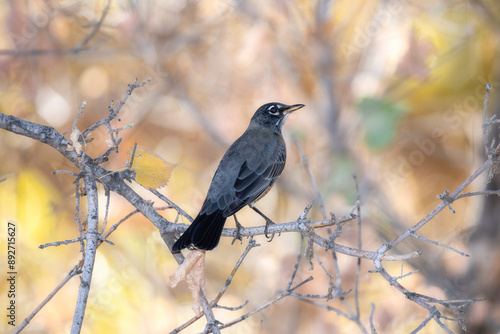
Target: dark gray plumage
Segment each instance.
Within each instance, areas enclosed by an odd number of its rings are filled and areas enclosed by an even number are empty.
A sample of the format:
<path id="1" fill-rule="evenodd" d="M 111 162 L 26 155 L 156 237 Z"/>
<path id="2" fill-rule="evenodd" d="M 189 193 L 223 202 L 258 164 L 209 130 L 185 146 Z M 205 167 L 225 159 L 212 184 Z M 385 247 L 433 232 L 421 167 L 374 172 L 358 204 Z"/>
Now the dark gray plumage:
<path id="1" fill-rule="evenodd" d="M 189 227 L 173 246 L 173 251 L 179 251 L 184 248 L 191 246 L 197 249 L 210 250 L 216 247 L 219 241 L 226 218 L 233 215 L 245 206 L 253 203 L 267 193 L 284 169 L 286 158 L 286 147 L 281 131 L 287 116 L 292 112 L 305 106 L 300 104 L 290 106 L 279 103 L 269 103 L 260 107 L 253 116 L 247 130 L 229 148 L 221 160 L 213 178 L 205 200 L 198 215 Z"/>

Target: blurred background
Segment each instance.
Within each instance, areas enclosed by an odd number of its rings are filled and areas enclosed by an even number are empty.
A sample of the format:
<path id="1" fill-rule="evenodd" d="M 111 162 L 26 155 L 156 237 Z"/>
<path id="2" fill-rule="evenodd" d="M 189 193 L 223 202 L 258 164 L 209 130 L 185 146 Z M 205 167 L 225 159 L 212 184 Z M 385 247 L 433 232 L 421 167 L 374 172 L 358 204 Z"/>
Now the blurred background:
<path id="1" fill-rule="evenodd" d="M 420 220 L 440 202 L 435 195 L 454 189 L 485 161 L 481 128 L 485 83 L 492 83 L 489 116 L 498 111 L 500 3 L 491 0 L 417 1 L 230 1 L 118 1 L 13 0 L 0 2 L 0 112 L 54 127 L 61 133 L 70 132 L 75 115 L 84 100 L 88 104 L 77 124 L 81 131 L 107 115 L 111 101 L 119 102 L 134 79 L 152 79 L 148 85 L 133 92 L 114 126 L 135 125 L 122 133 L 121 151 L 103 165 L 110 170 L 125 168 L 128 149 L 136 143 L 178 165 L 163 193 L 193 216 L 197 214 L 220 158 L 231 143 L 244 131 L 256 108 L 272 100 L 290 104 L 302 103 L 307 106 L 288 118 L 284 133 L 288 148 L 287 167 L 273 190 L 258 205 L 276 223 L 295 221 L 307 204 L 318 198 L 300 154 L 301 149 L 317 182 L 327 214 L 347 215 L 356 199 L 356 174 L 361 201 L 363 249 L 375 250 Z M 39 249 L 40 244 L 78 237 L 73 178 L 66 174 L 51 175 L 54 170 L 76 170 L 53 149 L 27 138 L 0 131 L 0 222 L 0 248 L 7 249 L 7 219 L 17 222 L 17 324 L 21 323 L 80 260 L 79 244 Z M 192 317 L 191 296 L 185 285 L 170 290 L 168 278 L 178 267 L 155 227 L 139 214 L 119 226 L 109 239 L 116 244 L 99 247 L 83 333 L 167 333 Z M 500 329 L 499 203 L 497 197 L 464 199 L 452 204 L 455 214 L 446 209 L 417 233 L 469 253 L 470 259 L 418 240 L 406 240 L 393 252 L 398 253 L 420 250 L 424 255 L 410 263 L 386 263 L 386 268 L 395 276 L 421 267 L 421 272 L 400 281 L 411 290 L 443 299 L 488 297 L 486 301 L 472 305 L 464 315 L 469 333 L 498 333 Z M 252 250 L 220 304 L 234 307 L 249 301 L 240 311 L 215 310 L 217 319 L 226 323 L 271 299 L 288 284 L 300 242 L 299 234 L 284 234 L 267 243 L 263 236 L 256 239 L 262 245 Z M 353 322 L 320 308 L 289 297 L 225 331 L 231 333 L 356 333 L 360 331 Z M 361 320 L 367 327 L 371 303 L 375 303 L 374 323 L 379 333 L 409 333 L 428 316 L 424 310 L 406 299 L 376 274 L 370 274 L 373 264 L 362 260 L 360 283 Z M 71 325 L 79 282 L 75 277 L 34 317 L 24 333 L 67 333 Z M 216 296 L 246 245 L 223 238 L 218 248 L 207 254 L 208 298 Z M 303 262 L 296 283 L 314 274 L 315 280 L 300 288 L 303 293 L 326 294 L 329 280 L 317 263 L 312 271 Z M 357 259 L 338 255 L 344 290 L 353 289 Z M 133 210 L 122 198 L 112 195 L 108 227 Z M 86 148 L 93 158 L 106 151 L 107 130 L 101 127 L 91 135 L 96 139 Z M 357 244 L 357 224 L 349 224 L 337 242 L 354 248 Z M 265 223 L 251 210 L 244 208 L 237 218 L 246 227 Z M 488 185 L 486 175 L 472 184 L 466 191 L 500 188 L 497 176 Z M 135 183 L 134 189 L 160 206 L 164 205 Z M 189 333 L 204 331 L 205 319 L 185 330 Z M 316 248 L 326 267 L 333 273 L 331 258 Z M 431 321 L 422 332 L 439 334 L 442 330 Z M 313 207 L 312 219 L 322 219 L 321 209 Z M 329 304 L 346 311 L 343 303 L 333 299 Z M 12 332 L 3 317 L 0 332 Z M 8 286 L 2 278 L 0 290 L 5 297 Z M 176 214 L 167 210 L 164 216 L 174 222 Z M 100 190 L 101 210 L 105 205 L 104 189 Z M 6 268 L 6 255 L 1 255 L 2 268 Z M 446 322 L 459 333 L 461 326 Z M 354 306 L 352 293 L 345 297 Z"/>

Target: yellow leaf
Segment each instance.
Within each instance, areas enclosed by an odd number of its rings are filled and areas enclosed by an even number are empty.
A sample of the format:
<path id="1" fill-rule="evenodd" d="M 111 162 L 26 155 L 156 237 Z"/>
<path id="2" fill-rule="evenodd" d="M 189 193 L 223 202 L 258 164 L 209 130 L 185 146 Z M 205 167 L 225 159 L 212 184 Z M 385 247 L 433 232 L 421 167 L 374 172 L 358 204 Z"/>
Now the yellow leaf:
<path id="1" fill-rule="evenodd" d="M 169 163 L 162 158 L 150 151 L 142 147 L 137 147 L 131 168 L 136 172 L 136 176 L 135 180 L 146 188 L 158 188 L 164 186 L 168 183 L 172 171 L 178 165 Z M 131 156 L 133 151 L 132 147 L 128 152 L 129 156 Z"/>

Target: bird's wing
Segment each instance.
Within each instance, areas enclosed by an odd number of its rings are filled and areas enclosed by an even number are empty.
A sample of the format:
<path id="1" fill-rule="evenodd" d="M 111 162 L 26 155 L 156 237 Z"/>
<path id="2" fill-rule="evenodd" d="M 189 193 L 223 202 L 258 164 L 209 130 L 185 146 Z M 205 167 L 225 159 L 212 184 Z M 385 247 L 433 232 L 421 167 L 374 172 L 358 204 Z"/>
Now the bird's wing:
<path id="1" fill-rule="evenodd" d="M 224 216 L 229 216 L 239 211 L 242 207 L 255 201 L 270 188 L 284 169 L 286 158 L 286 148 L 283 146 L 277 146 L 277 152 L 273 152 L 272 158 L 267 159 L 263 159 L 259 165 L 253 166 L 246 161 L 242 164 L 233 187 L 235 191 L 234 195 L 234 199 L 224 211 Z"/>

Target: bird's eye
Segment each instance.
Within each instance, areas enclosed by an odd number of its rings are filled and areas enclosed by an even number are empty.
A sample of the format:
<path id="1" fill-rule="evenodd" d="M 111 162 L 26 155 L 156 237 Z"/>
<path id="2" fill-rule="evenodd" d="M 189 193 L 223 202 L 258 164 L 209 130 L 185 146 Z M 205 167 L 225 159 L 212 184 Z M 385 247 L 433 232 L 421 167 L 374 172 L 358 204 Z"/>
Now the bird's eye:
<path id="1" fill-rule="evenodd" d="M 279 110 L 278 110 L 277 106 L 273 105 L 268 108 L 268 112 L 272 115 L 277 115 L 279 114 Z"/>

